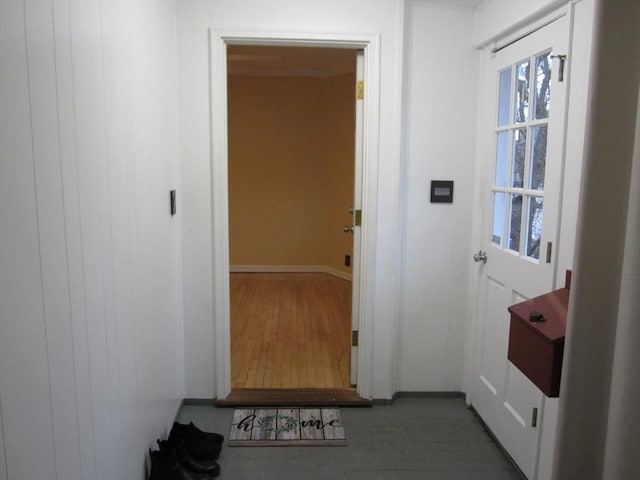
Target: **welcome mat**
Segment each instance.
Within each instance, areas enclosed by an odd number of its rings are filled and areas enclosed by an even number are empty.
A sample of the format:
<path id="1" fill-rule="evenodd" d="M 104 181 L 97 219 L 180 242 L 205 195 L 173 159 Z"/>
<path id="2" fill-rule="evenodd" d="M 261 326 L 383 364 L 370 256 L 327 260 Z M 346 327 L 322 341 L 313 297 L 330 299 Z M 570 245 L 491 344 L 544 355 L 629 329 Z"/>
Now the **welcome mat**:
<path id="1" fill-rule="evenodd" d="M 258 408 L 254 409 L 235 409 L 228 441 L 228 446 L 296 446 L 346 445 L 345 431 L 341 418 L 339 409 L 329 408 L 293 408 L 277 409 Z"/>

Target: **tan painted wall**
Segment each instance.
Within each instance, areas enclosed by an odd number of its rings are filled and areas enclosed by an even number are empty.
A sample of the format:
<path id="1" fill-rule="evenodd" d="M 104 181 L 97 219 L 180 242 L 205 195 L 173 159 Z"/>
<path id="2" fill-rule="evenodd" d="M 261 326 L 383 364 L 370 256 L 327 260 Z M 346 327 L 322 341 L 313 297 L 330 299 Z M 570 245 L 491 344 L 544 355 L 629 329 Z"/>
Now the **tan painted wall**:
<path id="1" fill-rule="evenodd" d="M 229 103 L 229 170 L 230 260 L 231 265 L 324 265 L 350 273 L 344 265 L 344 255 L 352 252 L 352 236 L 343 234 L 342 228 L 351 221 L 347 211 L 351 205 L 353 193 L 353 139 L 354 135 L 353 92 L 354 75 L 329 78 L 306 78 L 230 76 L 228 81 Z"/>

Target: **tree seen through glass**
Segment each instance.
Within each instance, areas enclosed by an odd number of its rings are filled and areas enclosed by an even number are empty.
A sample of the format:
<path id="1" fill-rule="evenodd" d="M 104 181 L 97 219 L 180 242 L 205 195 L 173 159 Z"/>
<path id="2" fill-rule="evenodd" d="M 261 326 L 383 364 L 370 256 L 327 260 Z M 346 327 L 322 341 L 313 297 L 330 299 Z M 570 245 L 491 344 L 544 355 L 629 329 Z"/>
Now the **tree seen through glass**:
<path id="1" fill-rule="evenodd" d="M 494 201 L 492 241 L 498 245 L 537 260 L 539 256 L 543 222 L 543 202 L 548 127 L 546 120 L 549 116 L 551 93 L 551 75 L 552 65 L 551 52 L 547 52 L 530 59 L 524 60 L 499 74 L 498 123 L 496 158 L 496 183 L 493 188 L 496 196 L 499 190 L 510 194 L 508 202 Z M 513 123 L 509 125 L 505 121 L 505 105 L 513 105 Z M 510 139 L 510 161 L 505 162 L 505 140 L 508 135 Z M 509 100 L 511 94 L 506 82 L 510 82 L 513 77 L 513 100 Z M 506 187 L 499 179 L 505 176 L 511 180 Z M 503 244 L 501 230 L 506 234 L 508 241 Z"/>

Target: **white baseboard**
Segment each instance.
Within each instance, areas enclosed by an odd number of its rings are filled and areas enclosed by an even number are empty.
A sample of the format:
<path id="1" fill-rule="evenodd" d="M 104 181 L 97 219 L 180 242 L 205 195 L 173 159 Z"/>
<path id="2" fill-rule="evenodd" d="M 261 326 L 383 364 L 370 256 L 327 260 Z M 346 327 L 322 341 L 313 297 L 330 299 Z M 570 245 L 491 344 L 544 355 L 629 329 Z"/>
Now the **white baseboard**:
<path id="1" fill-rule="evenodd" d="M 345 280 L 352 281 L 352 274 L 340 271 L 340 270 L 324 265 L 230 265 L 230 272 L 235 273 L 326 273 Z"/>

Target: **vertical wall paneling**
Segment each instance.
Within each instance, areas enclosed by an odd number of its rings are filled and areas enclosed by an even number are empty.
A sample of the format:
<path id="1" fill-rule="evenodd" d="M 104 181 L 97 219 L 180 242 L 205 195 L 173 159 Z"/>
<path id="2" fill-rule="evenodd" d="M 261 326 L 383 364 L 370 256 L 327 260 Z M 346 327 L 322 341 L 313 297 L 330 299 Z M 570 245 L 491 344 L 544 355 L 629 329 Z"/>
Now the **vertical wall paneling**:
<path id="1" fill-rule="evenodd" d="M 2 393 L 3 423 L 7 476 L 11 478 L 48 478 L 54 467 L 50 398 L 38 237 L 37 210 L 34 179 L 33 142 L 31 127 L 24 8 L 22 2 L 8 1 L 0 4 L 0 63 L 2 70 L 2 87 L 0 91 L 0 105 L 12 115 L 2 115 L 0 126 L 0 158 L 2 162 L 0 176 L 0 236 L 2 244 L 0 251 L 0 388 Z"/>
<path id="2" fill-rule="evenodd" d="M 134 216 L 135 223 L 131 223 L 131 234 L 133 238 L 133 257 L 134 267 L 133 278 L 135 295 L 133 299 L 134 314 L 136 318 L 147 318 L 148 314 L 145 307 L 142 292 L 144 285 L 142 274 L 144 268 L 140 254 L 140 246 L 144 241 L 145 224 L 146 220 L 142 210 L 142 203 L 144 202 L 146 185 L 140 182 L 144 172 L 143 163 L 149 154 L 147 144 L 143 140 L 145 124 L 140 120 L 139 112 L 144 111 L 144 92 L 140 90 L 143 82 L 140 72 L 145 69 L 144 64 L 148 60 L 144 53 L 141 37 L 129 45 L 128 67 L 131 71 L 130 91 L 131 108 L 129 113 L 130 121 L 128 128 L 135 132 L 135 137 L 130 139 L 130 148 L 129 155 L 137 160 L 132 163 L 129 173 L 132 179 L 133 187 L 130 192 L 132 205 L 136 206 L 132 212 Z M 147 383 L 149 379 L 148 344 L 144 338 L 146 326 L 144 322 L 138 322 L 136 326 L 135 337 L 141 340 L 137 346 L 139 353 L 137 359 L 140 376 L 139 390 L 141 395 L 140 400 L 142 404 L 146 403 L 152 386 Z M 128 28 L 135 29 L 135 23 L 144 22 L 142 15 L 135 7 L 129 11 L 127 16 L 131 23 Z M 151 170 L 148 174 L 155 175 L 155 171 Z"/>
<path id="3" fill-rule="evenodd" d="M 158 1 L 149 11 L 139 13 L 151 18 L 147 31 L 141 32 L 140 45 L 141 50 L 137 58 L 140 67 L 145 69 L 136 76 L 139 80 L 135 85 L 135 96 L 142 100 L 142 108 L 137 110 L 136 127 L 144 141 L 144 160 L 138 164 L 138 184 L 147 187 L 138 190 L 140 207 L 138 214 L 144 221 L 144 235 L 139 246 L 140 266 L 154 282 L 144 282 L 139 289 L 147 320 L 143 334 L 148 354 L 145 367 L 149 378 L 156 378 L 150 391 L 159 398 L 170 398 L 176 395 L 175 384 L 180 378 L 179 345 L 179 324 L 176 320 L 180 317 L 176 279 L 179 273 L 177 262 L 177 225 L 169 214 L 167 206 L 167 195 L 175 181 L 177 165 L 177 108 L 174 94 L 177 89 L 175 63 L 175 40 L 170 41 L 162 32 L 170 29 L 174 21 L 175 11 Z M 164 404 L 155 414 L 159 420 L 162 416 L 162 411 L 170 405 Z M 158 298 L 158 292 L 163 292 L 162 298 Z M 150 331 L 154 335 L 147 340 Z"/>
<path id="4" fill-rule="evenodd" d="M 69 287 L 61 172 L 56 83 L 53 16 L 51 2 L 25 2 L 25 10 L 31 114 L 38 222 L 40 237 L 40 247 L 46 338 L 50 383 L 51 405 L 55 451 L 55 478 L 79 478 L 79 446 L 71 333 Z"/>
<path id="5" fill-rule="evenodd" d="M 9 0 L 0 2 L 0 161 L 0 479 L 112 480 L 144 478 L 144 457 L 156 438 L 165 435 L 183 396 L 177 223 L 168 214 L 166 195 L 178 182 L 176 15 L 174 2 L 132 1 Z"/>
<path id="6" fill-rule="evenodd" d="M 97 478 L 108 478 L 113 472 L 108 460 L 112 456 L 108 449 L 112 449 L 109 396 L 109 373 L 106 322 L 112 320 L 106 316 L 109 312 L 108 297 L 108 267 L 103 256 L 109 249 L 110 236 L 105 235 L 107 218 L 105 202 L 105 164 L 107 157 L 105 132 L 104 87 L 101 40 L 100 3 L 93 1 L 71 3 L 71 30 L 75 115 L 76 123 L 81 234 L 83 245 L 83 258 L 89 362 L 94 440 L 102 452 L 95 456 Z"/>
<path id="7" fill-rule="evenodd" d="M 168 212 L 166 199 L 177 167 L 175 114 L 175 72 L 173 63 L 175 59 L 175 45 L 172 54 L 171 39 L 164 32 L 171 27 L 174 15 L 171 5 L 154 3 L 148 8 L 133 4 L 123 17 L 119 25 L 126 25 L 123 65 L 130 73 L 130 79 L 127 83 L 127 130 L 131 132 L 127 150 L 128 160 L 129 203 L 136 206 L 130 212 L 132 260 L 135 267 L 132 278 L 135 295 L 133 299 L 134 315 L 142 320 L 135 325 L 135 349 L 140 391 L 144 398 L 164 398 L 167 394 L 177 396 L 175 388 L 167 392 L 166 387 L 180 381 L 179 340 L 177 324 L 168 320 L 178 320 L 176 238 L 175 227 Z M 147 421 L 163 416 L 164 405 L 156 404 L 156 408 L 146 412 Z M 114 192 L 121 187 L 111 184 Z M 166 105 L 173 105 L 168 111 Z"/>
<path id="8" fill-rule="evenodd" d="M 175 4 L 167 2 L 160 2 L 157 6 L 161 31 L 172 33 L 160 35 L 161 40 L 156 56 L 156 70 L 158 75 L 162 77 L 164 81 L 162 89 L 159 93 L 162 100 L 163 137 L 173 140 L 168 150 L 164 154 L 174 161 L 167 163 L 167 183 L 164 191 L 159 192 L 166 197 L 167 190 L 179 188 L 180 165 L 179 158 L 179 119 L 177 48 L 177 13 Z M 178 385 L 181 399 L 184 395 L 184 344 L 183 319 L 181 233 L 181 217 L 178 222 L 175 217 L 166 216 L 167 211 L 165 206 L 165 219 L 171 231 L 170 243 L 169 248 L 173 255 L 173 264 L 168 286 L 174 294 L 171 298 L 173 302 L 172 306 L 177 322 L 173 323 L 171 342 L 178 340 L 178 349 L 172 354 L 177 356 L 177 361 L 170 373 L 176 377 L 179 381 Z M 162 210 L 162 201 L 159 206 Z"/>
<path id="9" fill-rule="evenodd" d="M 71 343 L 74 362 L 73 372 L 76 384 L 75 395 L 78 435 L 81 440 L 79 448 L 81 479 L 96 479 L 93 428 L 93 409 L 91 401 L 91 376 L 89 366 L 89 351 L 87 341 L 87 318 L 84 277 L 84 253 L 81 229 L 78 167 L 77 140 L 74 95 L 73 62 L 71 47 L 71 16 L 69 1 L 55 1 L 53 5 L 54 40 L 56 67 L 56 78 L 58 105 L 58 125 L 63 193 L 66 243 L 68 267 L 68 282 L 70 294 Z"/>
<path id="10" fill-rule="evenodd" d="M 108 191 L 110 203 L 110 236 L 112 243 L 113 266 L 111 283 L 113 290 L 113 309 L 114 321 L 108 322 L 109 344 L 117 346 L 116 355 L 110 354 L 110 373 L 112 378 L 111 401 L 120 408 L 112 409 L 112 422 L 116 444 L 116 457 L 125 460 L 116 466 L 118 478 L 135 468 L 125 451 L 136 451 L 135 443 L 144 441 L 138 435 L 123 435 L 123 424 L 136 425 L 136 418 L 131 412 L 137 413 L 137 387 L 136 368 L 126 368 L 135 365 L 135 335 L 130 330 L 134 319 L 132 307 L 132 260 L 130 238 L 130 220 L 131 200 L 128 193 L 128 163 L 126 135 L 128 114 L 127 107 L 128 97 L 127 82 L 131 80 L 129 74 L 117 74 L 128 70 L 123 61 L 127 47 L 122 40 L 126 27 L 127 15 L 110 2 L 102 3 L 103 70 L 105 90 L 107 143 L 109 156 L 108 175 Z"/>

